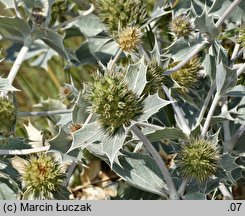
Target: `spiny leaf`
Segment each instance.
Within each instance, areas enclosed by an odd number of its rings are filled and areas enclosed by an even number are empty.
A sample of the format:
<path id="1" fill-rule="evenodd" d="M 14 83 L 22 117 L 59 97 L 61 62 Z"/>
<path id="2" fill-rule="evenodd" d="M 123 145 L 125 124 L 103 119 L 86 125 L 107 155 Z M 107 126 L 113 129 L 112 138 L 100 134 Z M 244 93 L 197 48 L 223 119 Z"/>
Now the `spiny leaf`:
<path id="1" fill-rule="evenodd" d="M 235 86 L 231 89 L 227 91 L 226 96 L 237 97 L 244 97 L 245 95 L 245 86 L 241 85 L 236 85 L 238 86 Z"/>
<path id="2" fill-rule="evenodd" d="M 216 80 L 217 92 L 221 95 L 225 94 L 225 93 L 236 85 L 237 81 L 237 75 L 235 71 L 227 67 L 222 63 L 221 63 L 217 66 L 216 73 Z"/>
<path id="3" fill-rule="evenodd" d="M 10 84 L 8 79 L 6 78 L 1 78 L 0 76 L 0 91 L 19 91 L 19 90 L 15 88 Z"/>
<path id="4" fill-rule="evenodd" d="M 167 105 L 173 103 L 173 101 L 167 101 L 160 98 L 157 93 L 153 95 L 149 95 L 144 101 L 144 108 L 143 113 L 139 119 L 139 121 L 147 121 L 149 117 L 156 113 L 162 108 Z"/>
<path id="5" fill-rule="evenodd" d="M 147 81 L 146 82 L 146 77 L 147 67 L 144 62 L 144 58 L 142 57 L 140 61 L 134 65 L 130 65 L 127 70 L 126 76 L 125 77 L 125 81 L 127 82 L 129 89 L 130 89 L 140 96 L 140 95 L 143 91 Z"/>
<path id="6" fill-rule="evenodd" d="M 127 182 L 135 187 L 145 191 L 151 192 L 158 195 L 163 196 L 167 193 L 168 190 L 166 184 L 163 180 L 163 178 L 159 169 L 154 160 L 149 155 L 145 155 L 138 153 L 132 153 L 124 152 L 124 156 L 119 156 L 119 163 L 121 164 L 115 163 L 114 162 L 112 169 Z"/>
<path id="7" fill-rule="evenodd" d="M 10 37 L 16 38 L 19 40 L 23 41 L 31 35 L 31 30 L 27 22 L 17 17 L 8 17 L 0 16 L 0 35 L 2 35 L 4 37 Z"/>
<path id="8" fill-rule="evenodd" d="M 111 167 L 114 161 L 116 156 L 120 149 L 122 149 L 124 141 L 126 137 L 125 133 L 120 133 L 122 134 L 116 134 L 116 135 L 112 137 L 104 136 L 104 138 L 102 140 L 102 150 L 104 154 L 108 157 Z"/>
<path id="9" fill-rule="evenodd" d="M 73 135 L 73 139 L 74 138 L 70 149 L 68 150 L 70 151 L 77 148 L 81 148 L 83 149 L 88 145 L 94 142 L 100 142 L 104 134 L 100 128 L 97 122 L 93 122 L 93 123 L 88 124 L 83 127 L 75 132 Z"/>

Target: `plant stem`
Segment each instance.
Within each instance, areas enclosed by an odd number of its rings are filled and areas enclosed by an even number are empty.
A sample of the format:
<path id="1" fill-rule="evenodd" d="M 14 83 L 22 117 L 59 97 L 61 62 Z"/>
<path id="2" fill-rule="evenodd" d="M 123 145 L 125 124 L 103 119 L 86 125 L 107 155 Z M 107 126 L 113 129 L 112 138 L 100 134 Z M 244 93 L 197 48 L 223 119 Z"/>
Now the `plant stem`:
<path id="1" fill-rule="evenodd" d="M 193 50 L 191 52 L 184 60 L 179 63 L 174 67 L 164 72 L 164 75 L 169 75 L 173 73 L 181 68 L 187 63 L 195 56 L 204 48 L 207 43 L 208 42 L 204 41 Z"/>
<path id="2" fill-rule="evenodd" d="M 116 62 L 117 62 L 119 58 L 122 53 L 122 49 L 120 47 L 116 54 L 113 60 L 108 63 L 108 70 L 113 70 L 114 66 L 115 68 Z"/>
<path id="3" fill-rule="evenodd" d="M 18 117 L 22 117 L 37 116 L 46 116 L 55 115 L 64 114 L 68 114 L 72 112 L 72 110 L 57 110 L 53 111 L 49 111 L 35 112 L 18 112 L 17 115 Z"/>
<path id="4" fill-rule="evenodd" d="M 187 183 L 188 185 L 189 180 L 185 178 L 184 178 L 178 190 L 179 195 L 181 198 L 184 194 Z"/>
<path id="5" fill-rule="evenodd" d="M 167 167 L 162 159 L 156 150 L 150 142 L 141 131 L 137 126 L 133 125 L 130 129 L 143 143 L 148 152 L 149 152 L 155 161 L 159 168 L 162 174 L 169 189 L 169 195 L 171 200 L 178 200 L 179 198 L 179 196 L 174 184 L 173 180 L 171 176 Z"/>
<path id="6" fill-rule="evenodd" d="M 243 123 L 233 136 L 232 135 L 231 139 L 226 141 L 226 143 L 224 143 L 224 152 L 231 152 L 233 150 L 236 143 L 240 138 L 243 134 L 245 130 L 245 123 Z"/>
<path id="7" fill-rule="evenodd" d="M 207 43 L 205 40 L 204 42 L 197 46 L 186 58 L 174 67 L 171 69 L 164 72 L 165 75 L 169 75 L 173 73 L 178 70 L 191 60 L 194 56 L 204 48 Z M 231 15 L 232 12 L 235 8 L 241 1 L 242 0 L 235 0 L 227 9 L 216 23 L 215 25 L 218 29 L 221 25 L 229 15 Z"/>
<path id="8" fill-rule="evenodd" d="M 82 17 L 88 15 L 94 11 L 94 9 L 95 9 L 93 4 L 91 4 L 91 6 L 88 10 L 83 12 L 78 16 L 68 20 L 60 24 L 53 27 L 53 28 L 51 29 L 56 30 L 63 27 L 67 26 L 67 25 L 72 23 L 78 20 Z"/>
<path id="9" fill-rule="evenodd" d="M 183 132 L 189 135 L 191 131 L 185 118 L 184 117 L 183 111 L 181 109 L 178 105 L 177 102 L 175 103 L 171 103 L 171 104 L 178 119 L 180 123 L 181 128 L 180 126 L 180 128 L 184 131 Z M 163 86 L 163 89 L 165 93 L 169 100 L 174 101 L 174 100 L 170 94 L 168 88 L 165 86 Z"/>
<path id="10" fill-rule="evenodd" d="M 204 139 L 206 136 L 206 134 L 208 130 L 213 114 L 219 101 L 220 97 L 221 96 L 217 93 L 216 93 L 213 100 L 210 108 L 206 119 L 202 130 L 200 138 Z"/>
<path id="11" fill-rule="evenodd" d="M 156 130 L 162 130 L 166 128 L 164 127 L 153 124 L 141 122 L 136 122 L 136 125 L 144 127 L 148 127 Z"/>
<path id="12" fill-rule="evenodd" d="M 68 169 L 67 176 L 63 183 L 63 186 L 66 187 L 68 186 L 70 179 L 71 178 L 75 168 L 77 164 L 75 160 L 74 159 Z"/>
<path id="13" fill-rule="evenodd" d="M 235 0 L 227 9 L 222 15 L 218 21 L 217 21 L 215 25 L 218 29 L 220 27 L 223 22 L 224 22 L 226 18 L 228 18 L 236 7 L 240 4 L 241 0 Z"/>
<path id="14" fill-rule="evenodd" d="M 195 126 L 197 127 L 201 122 L 203 118 L 209 103 L 212 96 L 216 87 L 216 85 L 214 81 L 211 85 L 211 86 L 207 95 L 204 101 L 204 103 L 199 114 L 197 121 Z"/>
<path id="15" fill-rule="evenodd" d="M 31 44 L 32 43 L 27 43 L 29 44 L 24 44 L 24 45 L 21 49 L 13 65 L 7 78 L 9 80 L 10 84 L 12 84 L 15 78 L 22 63 L 26 55 L 29 50 L 29 48 Z"/>
<path id="16" fill-rule="evenodd" d="M 41 147 L 32 149 L 28 149 L 16 150 L 0 150 L 0 155 L 27 155 L 29 154 L 42 152 L 47 151 L 49 150 L 50 146 L 45 146 Z"/>
<path id="17" fill-rule="evenodd" d="M 227 150 L 228 148 L 229 142 L 228 142 L 231 138 L 230 130 L 229 126 L 229 122 L 230 121 L 226 120 L 221 124 L 223 124 L 224 138 L 223 146 L 224 148 L 224 152 L 226 148 Z M 222 105 L 221 112 L 223 113 L 228 111 L 228 102 L 227 97 L 223 98 L 222 99 Z"/>
<path id="18" fill-rule="evenodd" d="M 223 194 L 224 198 L 224 200 L 233 200 L 233 197 L 230 192 L 227 188 L 223 183 L 220 183 L 219 187 L 218 187 L 222 194 Z"/>
<path id="19" fill-rule="evenodd" d="M 245 62 L 237 71 L 237 76 L 240 76 L 244 71 L 245 73 Z"/>

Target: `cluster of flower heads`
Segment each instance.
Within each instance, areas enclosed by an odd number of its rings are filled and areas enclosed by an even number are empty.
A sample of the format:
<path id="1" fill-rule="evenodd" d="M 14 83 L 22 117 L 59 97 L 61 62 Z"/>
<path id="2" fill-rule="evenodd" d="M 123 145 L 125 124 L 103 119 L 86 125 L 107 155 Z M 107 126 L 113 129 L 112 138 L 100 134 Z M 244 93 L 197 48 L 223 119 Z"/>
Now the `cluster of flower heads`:
<path id="1" fill-rule="evenodd" d="M 123 79 L 119 74 L 112 74 L 110 75 L 100 76 L 96 76 L 93 82 L 89 83 L 87 87 L 87 91 L 85 97 L 87 101 L 91 103 L 91 111 L 98 114 L 98 119 L 103 129 L 112 135 L 114 134 L 124 126 L 128 126 L 130 123 L 130 121 L 141 114 L 143 110 L 143 103 L 141 100 L 133 91 L 129 90 L 127 85 Z"/>
<path id="2" fill-rule="evenodd" d="M 25 164 L 22 177 L 25 187 L 25 194 L 35 199 L 54 199 L 53 195 L 61 189 L 65 176 L 61 170 L 60 163 L 56 160 L 54 156 L 49 154 L 39 154 L 37 155 L 31 155 L 27 163 Z"/>
<path id="3" fill-rule="evenodd" d="M 218 148 L 217 145 L 210 141 L 201 139 L 199 140 L 195 140 L 190 143 L 183 146 L 179 154 L 178 166 L 179 168 L 180 174 L 185 178 L 189 180 L 196 180 L 200 182 L 203 182 L 216 173 L 220 166 L 220 153 Z"/>

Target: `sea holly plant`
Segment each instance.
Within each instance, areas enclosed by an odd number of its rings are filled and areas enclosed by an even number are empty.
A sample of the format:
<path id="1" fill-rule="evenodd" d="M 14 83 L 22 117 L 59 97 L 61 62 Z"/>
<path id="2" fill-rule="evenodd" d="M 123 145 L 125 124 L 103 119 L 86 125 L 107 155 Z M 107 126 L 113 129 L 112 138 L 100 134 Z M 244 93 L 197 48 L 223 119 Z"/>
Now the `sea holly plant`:
<path id="1" fill-rule="evenodd" d="M 1 13 L 0 20 L 0 72 L 0 199 L 164 199 L 177 200 L 200 199 L 244 199 L 243 186 L 245 181 L 244 174 L 245 113 L 244 106 L 245 100 L 244 73 L 245 69 L 244 52 L 245 36 L 244 31 L 245 13 L 243 0 L 232 1 L 153 1 L 139 0 L 135 1 L 113 0 L 73 2 L 69 0 L 64 1 L 44 0 L 0 0 Z"/>

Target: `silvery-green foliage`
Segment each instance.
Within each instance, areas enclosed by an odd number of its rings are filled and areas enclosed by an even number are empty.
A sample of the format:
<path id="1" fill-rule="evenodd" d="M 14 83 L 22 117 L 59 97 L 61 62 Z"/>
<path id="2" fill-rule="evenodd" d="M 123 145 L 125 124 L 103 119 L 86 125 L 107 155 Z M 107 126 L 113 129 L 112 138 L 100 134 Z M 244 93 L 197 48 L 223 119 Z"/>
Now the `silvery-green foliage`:
<path id="1" fill-rule="evenodd" d="M 66 69 L 70 66 L 92 68 L 93 72 L 87 81 L 79 80 L 79 85 L 74 85 L 72 74 L 70 86 L 76 93 L 70 104 L 64 104 L 59 100 L 50 98 L 45 100 L 40 97 L 40 102 L 34 106 L 43 112 L 59 110 L 61 114 L 56 115 L 48 114 L 49 126 L 52 136 L 43 140 L 43 147 L 49 146 L 49 153 L 60 155 L 63 161 L 89 162 L 91 155 L 104 162 L 123 180 L 119 183 L 117 199 L 170 199 L 172 190 L 161 169 L 154 156 L 146 150 L 145 141 L 149 141 L 162 158 L 177 191 L 184 180 L 177 163 L 182 147 L 197 140 L 211 140 L 218 146 L 220 155 L 213 176 L 208 176 L 202 183 L 192 179 L 187 183 L 183 192 L 178 195 L 180 199 L 218 199 L 220 193 L 218 187 L 221 182 L 229 188 L 240 181 L 244 181 L 244 165 L 240 162 L 244 156 L 245 130 L 244 122 L 245 118 L 244 55 L 244 48 L 236 44 L 240 26 L 244 24 L 245 4 L 242 0 L 223 22 L 222 27 L 217 26 L 217 22 L 234 0 L 200 0 L 194 1 L 186 0 L 178 1 L 172 0 L 164 1 L 166 5 L 150 5 L 156 10 L 147 12 L 146 20 L 138 26 L 142 34 L 141 42 L 137 49 L 128 53 L 123 53 L 108 28 L 108 23 L 103 23 L 97 12 L 92 10 L 86 14 L 83 10 L 77 10 L 76 17 L 71 15 L 75 4 L 68 3 L 67 20 L 63 23 L 51 21 L 53 0 L 15 0 L 0 0 L 6 10 L 17 10 L 14 16 L 0 16 L 0 42 L 9 41 L 6 57 L 0 60 L 1 64 L 7 62 L 14 63 L 15 59 L 21 59 L 22 64 L 25 60 L 28 66 L 42 69 L 50 73 L 48 64 L 56 57 L 65 62 L 62 66 Z M 24 192 L 24 188 L 21 182 L 21 171 L 13 165 L 12 155 L 30 154 L 35 147 L 30 140 L 21 138 L 13 134 L 0 134 L 0 199 L 19 199 Z M 112 105 L 116 115 L 118 104 L 122 104 L 122 94 L 129 92 L 137 99 L 134 103 L 139 102 L 141 109 L 137 116 L 125 115 L 130 117 L 111 135 L 101 125 L 103 114 L 91 109 L 93 101 L 86 98 L 87 88 L 96 82 L 97 99 L 92 98 L 97 104 Z M 176 77 L 169 74 L 181 72 L 179 64 L 198 56 L 201 65 L 197 73 L 195 84 L 190 87 L 180 85 Z M 156 62 L 163 72 L 163 85 L 153 94 L 146 92 L 148 67 L 151 62 Z M 171 20 L 179 16 L 188 16 L 193 25 L 188 37 L 174 38 L 169 28 Z M 14 84 L 0 70 L 0 97 L 6 97 L 6 92 L 24 91 Z M 109 85 L 116 73 L 121 85 Z M 27 46 L 29 51 L 23 56 L 19 56 L 21 46 Z M 80 42 L 69 48 L 69 42 L 78 37 Z M 97 77 L 108 76 L 107 83 L 103 85 Z M 133 127 L 137 127 L 144 138 L 136 136 Z M 64 195 L 54 197 L 60 199 L 67 199 L 68 195 L 64 188 Z M 167 33 L 160 23 L 166 23 Z M 91 5 L 85 0 L 86 10 Z M 21 113 L 16 108 L 17 115 L 21 118 Z M 129 108 L 120 110 L 130 112 Z M 103 91 L 103 95 L 99 92 L 100 87 Z M 135 191 L 140 195 L 134 196 Z"/>

